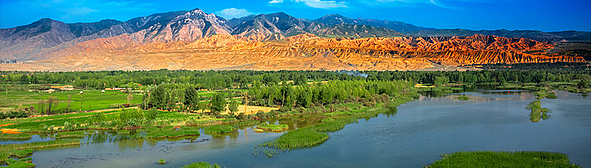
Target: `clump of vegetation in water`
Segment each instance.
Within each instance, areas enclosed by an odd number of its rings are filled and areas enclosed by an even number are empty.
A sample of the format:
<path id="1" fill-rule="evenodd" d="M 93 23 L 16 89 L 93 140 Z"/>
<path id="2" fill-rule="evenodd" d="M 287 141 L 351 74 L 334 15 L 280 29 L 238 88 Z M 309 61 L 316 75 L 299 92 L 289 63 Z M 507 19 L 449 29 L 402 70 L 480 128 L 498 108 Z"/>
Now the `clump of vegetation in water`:
<path id="1" fill-rule="evenodd" d="M 539 100 L 535 100 L 527 105 L 526 109 L 528 109 L 531 111 L 530 116 L 530 121 L 535 122 L 539 122 L 540 120 L 541 119 L 546 120 L 550 118 L 549 111 L 549 109 L 541 107 L 541 101 Z"/>
<path id="2" fill-rule="evenodd" d="M 537 92 L 536 93 L 537 99 L 541 99 L 545 98 L 552 99 L 556 99 L 557 97 L 554 92 L 549 92 L 545 90 L 541 90 Z"/>
<path id="3" fill-rule="evenodd" d="M 35 167 L 35 165 L 31 163 L 31 158 L 22 159 L 18 161 L 9 158 L 24 158 L 29 156 L 33 154 L 33 150 L 45 149 L 55 147 L 70 146 L 79 145 L 81 140 L 55 140 L 53 141 L 37 142 L 18 144 L 6 144 L 0 145 L 0 164 L 4 163 L 8 164 L 8 167 L 16 167 L 23 168 Z"/>
<path id="4" fill-rule="evenodd" d="M 460 97 L 456 97 L 456 99 L 465 101 L 469 100 L 469 97 L 465 96 L 458 96 Z"/>
<path id="5" fill-rule="evenodd" d="M 69 131 L 67 132 L 59 132 L 54 136 L 56 140 L 57 139 L 71 139 L 69 138 L 76 139 L 80 139 L 85 137 L 85 131 Z"/>
<path id="6" fill-rule="evenodd" d="M 11 158 L 11 157 L 22 158 L 32 155 L 33 152 L 32 149 L 21 149 L 23 150 L 16 149 L 6 148 L 2 147 L 4 148 L 0 148 L 0 163 L 5 162 Z"/>
<path id="7" fill-rule="evenodd" d="M 198 127 L 186 126 L 179 126 L 175 127 L 171 126 L 168 126 L 160 128 L 155 127 L 149 128 L 146 129 L 146 137 L 156 139 L 169 138 L 192 137 L 200 136 L 199 129 Z"/>
<path id="8" fill-rule="evenodd" d="M 431 165 L 426 167 L 432 168 L 479 167 L 554 167 L 577 168 L 581 167 L 572 163 L 565 154 L 546 152 L 503 152 L 481 151 L 478 152 L 458 152 L 449 154 L 445 154 L 441 160 L 435 162 Z"/>
<path id="9" fill-rule="evenodd" d="M 159 162 L 157 163 L 162 165 L 166 163 L 167 162 L 163 159 L 159 159 L 158 161 Z"/>
<path id="10" fill-rule="evenodd" d="M 335 120 L 331 118 L 327 120 L 322 120 L 322 123 L 315 125 L 310 129 L 312 129 L 319 132 L 333 132 L 338 131 L 346 127 L 344 126 L 354 121 L 348 121 L 345 119 L 343 119 Z"/>
<path id="11" fill-rule="evenodd" d="M 232 126 L 224 125 L 213 125 L 215 126 L 210 126 L 206 127 L 204 132 L 207 134 L 220 134 L 229 133 L 235 130 L 236 129 Z"/>
<path id="12" fill-rule="evenodd" d="M 319 145 L 325 142 L 329 138 L 328 134 L 315 131 L 314 130 L 305 128 L 306 129 L 300 129 L 291 131 L 284 134 L 275 140 L 271 141 L 261 144 L 262 146 L 279 149 L 284 150 L 294 150 L 292 149 L 311 147 Z"/>
<path id="13" fill-rule="evenodd" d="M 71 146 L 80 145 L 80 140 L 55 140 L 53 141 L 49 141 L 37 142 L 18 144 L 6 144 L 0 145 L 0 149 L 10 149 L 14 150 L 31 149 L 35 150 L 39 149 L 55 147 L 66 146 Z"/>
<path id="14" fill-rule="evenodd" d="M 7 168 L 34 168 L 35 166 L 35 164 L 27 162 L 28 161 L 17 161 L 19 162 L 12 163 L 7 166 Z"/>
<path id="15" fill-rule="evenodd" d="M 192 163 L 188 165 L 186 165 L 182 168 L 220 168 L 222 167 L 217 164 L 212 164 L 205 162 L 194 162 L 196 163 Z"/>
<path id="16" fill-rule="evenodd" d="M 273 132 L 281 132 L 286 130 L 290 127 L 288 125 L 284 124 L 274 125 L 276 124 L 270 124 L 265 122 L 265 123 L 260 124 L 256 126 L 258 130 L 259 129 L 260 129 Z"/>

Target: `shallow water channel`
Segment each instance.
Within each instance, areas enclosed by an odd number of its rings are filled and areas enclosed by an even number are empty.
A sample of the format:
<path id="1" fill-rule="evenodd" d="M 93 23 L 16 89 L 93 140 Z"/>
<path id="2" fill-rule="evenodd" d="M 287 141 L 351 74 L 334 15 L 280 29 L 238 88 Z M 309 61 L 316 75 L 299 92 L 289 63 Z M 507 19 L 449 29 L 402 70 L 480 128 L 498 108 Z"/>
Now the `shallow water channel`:
<path id="1" fill-rule="evenodd" d="M 578 94 L 557 92 L 558 99 L 542 99 L 542 106 L 550 110 L 550 117 L 538 122 L 530 122 L 530 112 L 525 107 L 536 98 L 530 92 L 512 91 L 497 91 L 484 90 L 472 92 L 458 93 L 440 97 L 428 97 L 422 96 L 417 100 L 398 106 L 396 114 L 382 115 L 369 119 L 360 119 L 358 123 L 350 124 L 341 130 L 330 134 L 329 140 L 317 147 L 284 152 L 273 158 L 255 154 L 255 145 L 279 137 L 282 133 L 256 133 L 249 127 L 238 130 L 236 134 L 220 137 L 214 137 L 202 133 L 197 139 L 173 141 L 165 140 L 161 141 L 127 140 L 117 141 L 87 138 L 86 143 L 79 147 L 33 152 L 33 161 L 39 168 L 46 167 L 180 167 L 189 163 L 203 161 L 218 164 L 225 167 L 381 167 L 418 167 L 425 166 L 439 159 L 441 154 L 459 151 L 546 151 L 566 153 L 573 162 L 584 167 L 591 167 L 591 98 L 584 98 Z M 157 165 L 158 159 L 166 159 L 166 165 Z M 470 98 L 466 101 L 457 99 L 461 94 Z"/>

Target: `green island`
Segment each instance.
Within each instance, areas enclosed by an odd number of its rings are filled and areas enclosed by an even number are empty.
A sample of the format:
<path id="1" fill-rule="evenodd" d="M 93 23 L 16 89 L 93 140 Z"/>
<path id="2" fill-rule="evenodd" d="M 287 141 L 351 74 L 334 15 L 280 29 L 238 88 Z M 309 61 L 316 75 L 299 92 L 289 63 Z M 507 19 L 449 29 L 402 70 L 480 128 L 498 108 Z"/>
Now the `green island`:
<path id="1" fill-rule="evenodd" d="M 470 100 L 470 98 L 466 96 L 462 96 L 464 95 L 456 97 L 456 99 L 465 101 Z"/>
<path id="2" fill-rule="evenodd" d="M 288 125 L 284 124 L 280 124 L 276 125 L 274 124 L 270 124 L 265 122 L 265 123 L 258 124 L 256 127 L 258 129 L 274 132 L 282 132 L 288 129 L 289 127 Z"/>
<path id="3" fill-rule="evenodd" d="M 68 72 L 55 73 L 47 72 L 0 72 L 1 93 L 1 101 L 0 140 L 27 141 L 33 136 L 50 137 L 50 141 L 0 145 L 0 161 L 9 166 L 33 167 L 30 156 L 35 151 L 78 146 L 86 142 L 105 142 L 103 135 L 121 140 L 137 139 L 168 140 L 199 137 L 201 132 L 214 136 L 235 136 L 237 130 L 246 126 L 256 126 L 256 131 L 287 132 L 273 140 L 256 145 L 255 153 L 270 157 L 276 157 L 282 152 L 318 146 L 330 139 L 329 133 L 338 131 L 360 119 L 368 119 L 382 114 L 389 115 L 395 113 L 398 106 L 417 98 L 421 95 L 438 96 L 458 92 L 472 88 L 515 89 L 534 90 L 539 98 L 526 107 L 531 110 L 531 122 L 549 118 L 547 109 L 541 107 L 541 98 L 557 98 L 552 90 L 562 90 L 585 95 L 591 91 L 587 82 L 590 77 L 587 71 L 566 73 L 549 71 L 490 71 L 408 72 L 366 71 L 367 77 L 324 71 L 279 71 L 275 72 L 247 71 L 177 71 L 160 70 L 156 71 L 130 71 Z M 285 124 L 268 124 L 270 119 L 293 119 L 302 117 L 312 117 L 317 121 L 295 127 Z M 451 163 L 467 158 L 460 152 L 444 157 L 443 161 L 451 159 Z M 187 167 L 216 166 L 201 162 L 192 164 Z M 75 90 L 66 89 L 48 93 L 43 91 L 53 88 L 71 88 Z M 515 157 L 520 160 L 519 155 L 500 153 L 505 157 Z M 458 100 L 470 100 L 465 96 L 459 96 Z M 492 156 L 486 160 L 495 160 L 501 157 Z M 479 158 L 480 153 L 469 153 Z M 444 165 L 437 162 L 432 167 Z"/>

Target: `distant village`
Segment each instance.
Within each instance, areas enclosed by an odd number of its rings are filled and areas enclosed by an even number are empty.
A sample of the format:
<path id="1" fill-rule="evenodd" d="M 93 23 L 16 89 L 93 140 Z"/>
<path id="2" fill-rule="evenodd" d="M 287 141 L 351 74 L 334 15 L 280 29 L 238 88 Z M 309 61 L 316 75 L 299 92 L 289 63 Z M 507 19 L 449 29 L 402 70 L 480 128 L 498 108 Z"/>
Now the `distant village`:
<path id="1" fill-rule="evenodd" d="M 18 62 L 15 60 L 0 60 L 0 64 L 8 64 L 13 63 L 11 64 L 15 64 Z"/>

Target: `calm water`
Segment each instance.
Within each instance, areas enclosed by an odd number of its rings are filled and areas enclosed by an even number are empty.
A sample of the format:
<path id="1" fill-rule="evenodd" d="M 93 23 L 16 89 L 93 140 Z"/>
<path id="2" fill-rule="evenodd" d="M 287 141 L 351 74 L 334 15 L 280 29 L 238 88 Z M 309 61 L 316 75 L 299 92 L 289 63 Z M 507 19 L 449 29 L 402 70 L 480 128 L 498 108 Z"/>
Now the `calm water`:
<path id="1" fill-rule="evenodd" d="M 534 96 L 526 92 L 482 91 L 476 92 L 459 93 L 470 97 L 468 101 L 454 99 L 458 94 L 438 98 L 422 97 L 415 101 L 399 106 L 396 115 L 382 115 L 368 120 L 362 119 L 357 123 L 347 125 L 343 130 L 329 134 L 331 138 L 320 146 L 282 153 L 277 158 L 268 158 L 254 155 L 255 145 L 278 137 L 282 133 L 255 133 L 249 128 L 238 130 L 238 136 L 214 137 L 205 134 L 194 140 L 150 142 L 138 141 L 109 142 L 85 145 L 73 148 L 34 152 L 33 160 L 37 167 L 178 167 L 194 162 L 203 161 L 219 164 L 226 167 L 365 167 L 419 167 L 427 165 L 439 159 L 441 154 L 459 151 L 479 151 L 483 150 L 502 151 L 548 151 L 565 153 L 576 163 L 584 167 L 591 167 L 591 98 L 585 99 L 579 95 L 561 92 L 557 93 L 558 99 L 542 99 L 542 106 L 551 110 L 551 118 L 534 123 L 529 120 L 530 111 L 525 109 L 526 105 L 534 100 Z M 165 159 L 167 165 L 159 165 L 155 162 L 160 158 Z"/>

